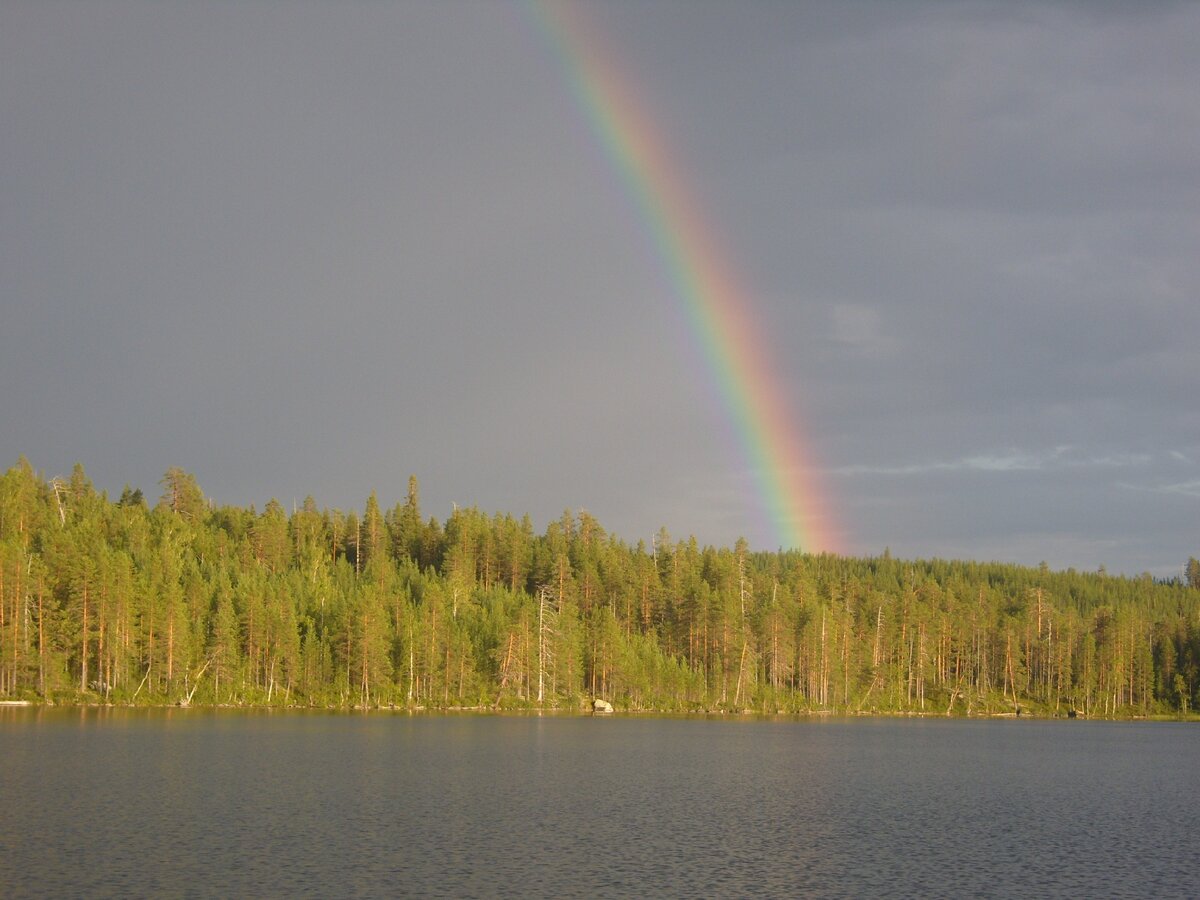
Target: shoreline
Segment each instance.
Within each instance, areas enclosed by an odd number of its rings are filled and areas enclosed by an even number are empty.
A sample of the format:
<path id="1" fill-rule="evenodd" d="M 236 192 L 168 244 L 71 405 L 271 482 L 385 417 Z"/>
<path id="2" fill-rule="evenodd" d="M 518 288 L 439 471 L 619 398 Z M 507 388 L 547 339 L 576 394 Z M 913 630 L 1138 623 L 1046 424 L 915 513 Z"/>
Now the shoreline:
<path id="1" fill-rule="evenodd" d="M 635 718 L 678 718 L 736 720 L 900 719 L 959 720 L 1103 721 L 1108 722 L 1200 722 L 1200 714 L 1190 713 L 1186 715 L 1160 713 L 1108 716 L 1093 715 L 1041 714 L 1025 710 L 1019 715 L 1012 711 L 1000 711 L 969 714 L 922 711 L 870 711 L 821 709 L 800 711 L 780 711 L 703 709 L 695 710 L 617 709 L 610 713 L 594 713 L 587 705 L 576 708 L 554 707 L 544 708 L 530 707 L 456 706 L 452 707 L 329 705 L 203 704 L 128 704 L 93 702 L 64 702 L 21 700 L 0 700 L 0 709 L 118 711 L 238 712 L 286 714 L 334 713 L 353 714 L 401 714 L 426 717 L 467 715 L 524 717 Z"/>

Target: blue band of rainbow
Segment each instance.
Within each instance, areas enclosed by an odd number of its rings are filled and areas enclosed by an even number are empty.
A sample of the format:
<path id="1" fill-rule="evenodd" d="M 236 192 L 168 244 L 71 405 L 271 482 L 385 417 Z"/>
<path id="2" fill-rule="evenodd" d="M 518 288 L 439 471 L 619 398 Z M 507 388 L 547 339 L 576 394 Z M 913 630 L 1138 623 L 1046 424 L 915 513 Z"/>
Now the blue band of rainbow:
<path id="1" fill-rule="evenodd" d="M 615 168 L 649 231 L 735 432 L 780 548 L 815 552 L 839 552 L 839 531 L 815 476 L 817 471 L 800 437 L 793 405 L 782 395 L 770 364 L 768 344 L 758 332 L 751 304 L 696 199 L 682 179 L 681 169 L 663 136 L 641 104 L 616 61 L 584 19 L 578 4 L 530 0 L 528 7 L 563 68 L 578 107 Z"/>

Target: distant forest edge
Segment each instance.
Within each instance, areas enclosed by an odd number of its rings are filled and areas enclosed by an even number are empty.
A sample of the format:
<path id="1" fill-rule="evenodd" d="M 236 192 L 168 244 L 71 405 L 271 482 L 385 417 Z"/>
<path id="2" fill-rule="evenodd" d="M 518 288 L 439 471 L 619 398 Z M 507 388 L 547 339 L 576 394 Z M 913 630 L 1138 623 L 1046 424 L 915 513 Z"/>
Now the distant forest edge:
<path id="1" fill-rule="evenodd" d="M 529 519 L 457 508 L 445 522 L 422 516 L 415 477 L 404 501 L 385 511 L 372 493 L 362 512 L 319 509 L 310 497 L 290 514 L 275 500 L 262 509 L 210 505 L 191 474 L 172 467 L 153 508 L 129 487 L 115 503 L 96 490 L 79 464 L 68 479 L 45 479 L 23 458 L 0 479 L 0 699 L 69 703 L 438 708 L 473 707 L 577 709 L 600 697 L 625 710 L 989 714 L 1120 716 L 1189 713 L 1200 689 L 1200 562 L 1189 560 L 1185 578 L 1165 581 L 992 563 L 856 558 L 711 547 L 671 539 L 663 529 L 650 544 L 630 545 L 605 531 L 587 512 L 569 512 L 536 535 Z"/>

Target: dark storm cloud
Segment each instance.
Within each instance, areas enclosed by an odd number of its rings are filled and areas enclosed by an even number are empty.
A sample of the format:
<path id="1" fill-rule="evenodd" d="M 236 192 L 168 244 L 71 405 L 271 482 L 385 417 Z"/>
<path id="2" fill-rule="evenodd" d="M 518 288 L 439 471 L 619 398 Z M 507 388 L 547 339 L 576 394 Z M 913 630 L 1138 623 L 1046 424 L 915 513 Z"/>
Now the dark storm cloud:
<path id="1" fill-rule="evenodd" d="M 9 464 L 21 452 L 52 475 L 80 458 L 102 487 L 152 486 L 167 465 L 184 464 L 219 501 L 246 503 L 313 493 L 322 504 L 359 505 L 372 488 L 391 503 L 416 471 L 430 512 L 444 516 L 452 501 L 546 518 L 583 506 L 632 541 L 663 525 L 706 542 L 772 544 L 746 471 L 631 198 L 588 130 L 554 58 L 521 6 L 496 3 L 383 4 L 1 3 L 0 16 L 0 364 L 0 452 Z M 590 5 L 587 10 L 651 111 L 740 271 L 780 379 L 792 394 L 855 551 L 968 556 L 1168 574 L 1198 550 L 1199 361 L 1200 121 L 1196 6 L 1074 3 L 670 3 Z"/>

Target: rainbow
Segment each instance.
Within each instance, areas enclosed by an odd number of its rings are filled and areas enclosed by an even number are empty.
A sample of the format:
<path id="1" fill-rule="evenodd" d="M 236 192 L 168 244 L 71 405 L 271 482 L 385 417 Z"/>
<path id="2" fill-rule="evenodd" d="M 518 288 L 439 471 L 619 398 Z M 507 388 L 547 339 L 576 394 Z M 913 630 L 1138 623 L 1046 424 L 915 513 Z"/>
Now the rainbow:
<path id="1" fill-rule="evenodd" d="M 825 496 L 815 478 L 816 468 L 795 424 L 795 413 L 772 373 L 767 342 L 758 331 L 748 298 L 694 194 L 681 177 L 682 168 L 615 59 L 583 16 L 578 4 L 528 0 L 526 5 L 565 72 L 576 103 L 626 187 L 650 235 L 732 425 L 780 547 L 811 552 L 840 550 L 839 532 Z"/>

